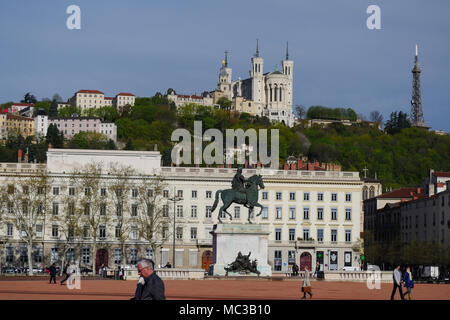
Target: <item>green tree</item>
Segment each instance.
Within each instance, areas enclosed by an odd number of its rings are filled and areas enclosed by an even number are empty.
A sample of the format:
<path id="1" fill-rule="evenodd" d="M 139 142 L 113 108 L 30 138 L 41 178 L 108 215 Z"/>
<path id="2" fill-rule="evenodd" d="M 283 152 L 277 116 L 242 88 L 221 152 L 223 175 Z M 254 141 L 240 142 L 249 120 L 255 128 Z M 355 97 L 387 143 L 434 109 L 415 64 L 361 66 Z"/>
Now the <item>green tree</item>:
<path id="1" fill-rule="evenodd" d="M 58 115 L 58 102 L 56 100 L 52 100 L 49 111 L 48 113 L 49 117 L 57 117 Z"/>
<path id="2" fill-rule="evenodd" d="M 223 110 L 227 110 L 227 111 L 231 110 L 232 106 L 232 102 L 228 99 L 226 97 L 222 97 L 218 99 L 217 104 L 219 104 L 221 109 Z"/>
<path id="3" fill-rule="evenodd" d="M 59 130 L 55 124 L 50 124 L 47 131 L 46 140 L 47 144 L 51 144 L 53 148 L 63 148 L 64 146 L 64 134 L 61 132 Z"/>
<path id="4" fill-rule="evenodd" d="M 61 117 L 67 118 L 73 116 L 71 115 L 76 114 L 80 115 L 81 113 L 81 109 L 73 106 L 68 106 L 66 107 L 65 107 L 58 109 L 58 116 Z"/>

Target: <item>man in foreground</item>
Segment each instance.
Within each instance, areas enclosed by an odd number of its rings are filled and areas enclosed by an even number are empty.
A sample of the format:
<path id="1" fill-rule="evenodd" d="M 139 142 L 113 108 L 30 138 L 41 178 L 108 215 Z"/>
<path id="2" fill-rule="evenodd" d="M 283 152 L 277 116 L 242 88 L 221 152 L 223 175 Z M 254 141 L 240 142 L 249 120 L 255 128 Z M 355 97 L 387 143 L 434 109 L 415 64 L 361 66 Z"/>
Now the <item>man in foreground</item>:
<path id="1" fill-rule="evenodd" d="M 142 259 L 137 263 L 138 273 L 140 276 L 136 290 L 135 295 L 135 300 L 165 300 L 165 289 L 164 284 L 160 277 L 154 272 L 154 261 L 147 259 Z"/>

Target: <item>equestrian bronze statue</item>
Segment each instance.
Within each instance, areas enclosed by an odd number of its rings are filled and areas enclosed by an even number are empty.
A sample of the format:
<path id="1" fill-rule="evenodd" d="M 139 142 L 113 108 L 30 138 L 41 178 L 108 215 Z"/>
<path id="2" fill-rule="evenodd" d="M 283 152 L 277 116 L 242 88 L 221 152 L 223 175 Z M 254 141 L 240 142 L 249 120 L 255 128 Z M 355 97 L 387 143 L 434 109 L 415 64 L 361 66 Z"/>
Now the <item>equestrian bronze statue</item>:
<path id="1" fill-rule="evenodd" d="M 243 205 L 249 209 L 248 218 L 248 222 L 252 223 L 250 219 L 255 206 L 261 208 L 260 212 L 256 216 L 261 215 L 263 207 L 258 201 L 259 188 L 264 189 L 264 184 L 261 175 L 254 175 L 247 179 L 242 175 L 242 168 L 238 168 L 238 170 L 232 181 L 232 189 L 220 190 L 216 192 L 215 200 L 211 212 L 214 212 L 218 205 L 220 194 L 223 204 L 223 206 L 219 208 L 218 219 L 220 223 L 222 223 L 221 216 L 224 211 L 230 218 L 232 221 L 232 215 L 227 210 L 233 202 L 234 203 Z"/>

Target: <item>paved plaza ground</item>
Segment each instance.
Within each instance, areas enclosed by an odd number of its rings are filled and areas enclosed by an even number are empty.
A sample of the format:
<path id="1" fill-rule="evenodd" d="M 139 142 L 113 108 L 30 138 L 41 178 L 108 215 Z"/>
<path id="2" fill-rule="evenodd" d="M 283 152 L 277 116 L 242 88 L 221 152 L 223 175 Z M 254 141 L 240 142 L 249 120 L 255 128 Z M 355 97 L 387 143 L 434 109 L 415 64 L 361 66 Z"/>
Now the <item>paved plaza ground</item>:
<path id="1" fill-rule="evenodd" d="M 291 300 L 301 298 L 302 294 L 300 290 L 302 280 L 214 280 L 164 280 L 167 300 L 253 300 Z M 54 284 L 49 284 L 47 280 L 21 280 L 10 279 L 0 282 L 0 300 L 127 300 L 134 296 L 137 281 L 93 280 L 81 280 L 81 290 L 69 290 L 66 285 Z M 390 298 L 392 284 L 381 284 L 381 290 L 369 290 L 365 283 L 312 281 L 313 293 L 313 300 L 386 300 Z M 413 293 L 413 300 L 450 300 L 450 284 L 416 284 Z M 398 292 L 395 299 L 399 299 Z"/>

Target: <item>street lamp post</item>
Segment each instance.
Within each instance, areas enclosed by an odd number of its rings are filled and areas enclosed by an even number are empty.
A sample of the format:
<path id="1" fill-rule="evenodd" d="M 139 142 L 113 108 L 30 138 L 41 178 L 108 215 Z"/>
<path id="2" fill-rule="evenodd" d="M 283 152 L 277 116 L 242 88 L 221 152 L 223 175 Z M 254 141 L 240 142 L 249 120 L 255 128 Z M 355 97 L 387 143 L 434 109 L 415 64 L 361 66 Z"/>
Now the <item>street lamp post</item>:
<path id="1" fill-rule="evenodd" d="M 176 220 L 176 202 L 180 201 L 183 199 L 180 197 L 176 197 L 176 190 L 174 186 L 174 192 L 173 197 L 168 199 L 168 200 L 173 202 L 174 206 L 173 217 L 173 251 L 173 267 L 174 269 L 176 265 L 175 262 L 175 252 L 176 234 L 176 226 L 175 228 Z"/>

